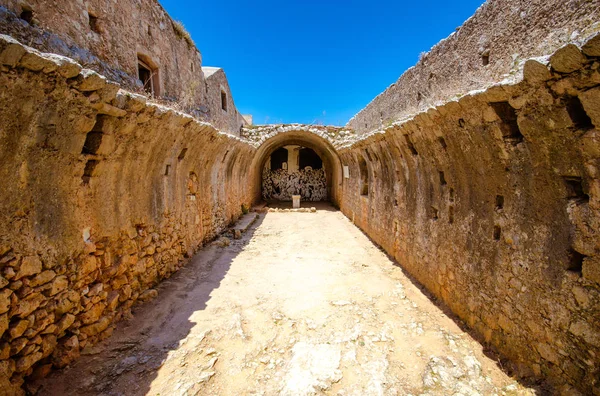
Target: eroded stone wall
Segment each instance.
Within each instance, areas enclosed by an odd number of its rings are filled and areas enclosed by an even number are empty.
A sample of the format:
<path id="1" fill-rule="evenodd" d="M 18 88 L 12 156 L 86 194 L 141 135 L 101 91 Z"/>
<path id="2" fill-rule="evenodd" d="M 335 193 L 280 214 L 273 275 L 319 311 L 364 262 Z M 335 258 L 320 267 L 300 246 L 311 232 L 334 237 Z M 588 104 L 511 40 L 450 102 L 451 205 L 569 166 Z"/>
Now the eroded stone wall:
<path id="1" fill-rule="evenodd" d="M 187 115 L 147 102 L 144 97 L 120 90 L 119 86 L 67 58 L 39 53 L 5 36 L 0 36 L 0 191 L 0 388 L 7 393 L 17 392 L 24 376 L 44 374 L 53 367 L 63 367 L 79 355 L 81 350 L 109 336 L 117 320 L 129 315 L 133 304 L 156 296 L 153 286 L 177 270 L 196 249 L 219 233 L 241 214 L 243 205 L 250 206 L 252 199 L 251 188 L 245 181 L 253 177 L 250 165 L 256 148 Z"/>
<path id="2" fill-rule="evenodd" d="M 229 112 L 221 114 L 216 107 L 202 69 L 202 57 L 191 37 L 180 22 L 173 20 L 156 0 L 110 2 L 94 0 L 84 2 L 35 0 L 22 1 L 6 0 L 0 2 L 0 34 L 7 34 L 32 47 L 44 52 L 59 54 L 73 59 L 88 68 L 96 71 L 129 90 L 144 94 L 143 86 L 138 79 L 138 60 L 143 61 L 157 77 L 154 81 L 155 89 L 154 97 L 161 102 L 189 113 L 202 120 L 210 122 L 221 130 L 238 136 L 243 119 L 236 109 L 229 91 L 230 107 Z M 223 73 L 221 83 L 229 88 Z"/>
<path id="3" fill-rule="evenodd" d="M 583 46 L 583 53 L 574 44 L 563 47 L 550 58 L 550 65 L 529 60 L 522 71 L 523 81 L 510 85 L 497 85 L 487 90 L 467 95 L 388 127 L 340 150 L 341 161 L 350 168 L 350 179 L 344 179 L 341 210 L 390 254 L 423 285 L 446 304 L 484 340 L 508 358 L 518 373 L 547 379 L 565 394 L 573 394 L 573 387 L 586 394 L 600 394 L 600 132 L 600 34 Z"/>
<path id="4" fill-rule="evenodd" d="M 499 81 L 512 78 L 524 60 L 552 53 L 564 44 L 576 41 L 600 30 L 600 5 L 597 1 L 577 0 L 547 0 L 541 1 L 519 0 L 489 0 L 482 5 L 473 16 L 448 37 L 437 44 L 429 52 L 421 54 L 418 64 L 408 70 L 396 81 L 349 121 L 347 126 L 360 134 L 379 129 L 397 120 L 409 117 L 432 106 L 437 106 L 466 94 L 471 91 L 484 89 Z"/>

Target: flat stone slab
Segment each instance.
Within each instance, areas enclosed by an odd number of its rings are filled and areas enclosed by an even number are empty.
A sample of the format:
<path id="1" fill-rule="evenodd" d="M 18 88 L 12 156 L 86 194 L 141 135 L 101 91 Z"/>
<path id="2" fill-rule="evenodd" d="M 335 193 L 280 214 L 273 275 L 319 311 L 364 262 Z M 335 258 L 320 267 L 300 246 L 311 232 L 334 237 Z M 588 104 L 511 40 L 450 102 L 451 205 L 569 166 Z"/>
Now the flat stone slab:
<path id="1" fill-rule="evenodd" d="M 255 222 L 259 215 L 258 214 L 254 212 L 250 212 L 250 213 L 243 215 L 236 223 L 232 228 L 234 232 L 238 231 L 242 233 L 244 232 Z"/>

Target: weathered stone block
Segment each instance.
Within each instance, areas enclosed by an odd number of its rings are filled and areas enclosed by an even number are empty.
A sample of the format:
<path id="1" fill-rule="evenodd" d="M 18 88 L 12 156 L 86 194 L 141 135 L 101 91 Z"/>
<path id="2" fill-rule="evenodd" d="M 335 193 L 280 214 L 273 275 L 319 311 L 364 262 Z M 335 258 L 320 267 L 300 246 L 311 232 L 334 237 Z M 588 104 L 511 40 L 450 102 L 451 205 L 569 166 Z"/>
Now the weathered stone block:
<path id="1" fill-rule="evenodd" d="M 4 290 L 0 290 L 0 314 L 7 312 L 10 308 L 11 303 L 11 299 L 10 296 L 12 295 L 12 291 L 7 289 L 2 289 Z"/>
<path id="2" fill-rule="evenodd" d="M 42 270 L 42 263 L 38 256 L 27 256 L 22 259 L 20 267 L 18 272 L 15 278 L 17 280 L 23 277 L 28 276 L 34 275 L 40 273 Z"/>
<path id="3" fill-rule="evenodd" d="M 21 337 L 25 331 L 29 327 L 31 323 L 30 324 L 29 320 L 24 319 L 19 321 L 15 324 L 11 326 L 9 331 L 10 339 L 11 340 Z"/>
<path id="4" fill-rule="evenodd" d="M 548 68 L 547 64 L 541 62 L 537 60 L 530 59 L 525 62 L 524 66 L 523 75 L 525 80 L 533 84 L 538 84 L 547 81 L 552 77 L 551 73 Z"/>
<path id="5" fill-rule="evenodd" d="M 106 83 L 106 78 L 100 75 L 94 71 L 87 69 L 83 69 L 80 74 L 82 79 L 81 83 L 77 87 L 77 89 L 83 92 L 96 91 L 101 89 L 105 87 Z"/>
<path id="6" fill-rule="evenodd" d="M 46 270 L 48 271 L 44 271 L 37 275 L 30 281 L 29 286 L 31 287 L 35 287 L 46 284 L 47 283 L 51 281 L 56 277 L 56 273 L 55 272 L 51 270 Z"/>
<path id="7" fill-rule="evenodd" d="M 20 66 L 35 72 L 42 71 L 46 73 L 52 72 L 58 69 L 58 65 L 49 59 L 42 56 L 36 51 L 26 52 L 19 62 L 19 66 Z"/>
<path id="8" fill-rule="evenodd" d="M 600 55 L 600 33 L 597 33 L 587 41 L 582 47 L 582 51 L 586 56 L 593 57 L 599 57 Z"/>
<path id="9" fill-rule="evenodd" d="M 550 59 L 550 64 L 554 70 L 560 73 L 571 73 L 582 68 L 585 62 L 587 61 L 577 46 L 573 44 L 568 44 L 561 48 L 552 55 Z"/>
<path id="10" fill-rule="evenodd" d="M 25 48 L 19 43 L 11 37 L 3 35 L 0 35 L 0 64 L 2 64 L 11 67 L 15 67 L 26 52 Z"/>
<path id="11" fill-rule="evenodd" d="M 600 284 L 600 261 L 596 258 L 587 258 L 583 260 L 582 271 L 583 277 L 599 284 Z"/>
<path id="12" fill-rule="evenodd" d="M 596 128 L 600 128 L 600 86 L 586 91 L 579 94 L 579 98 L 584 108 L 587 115 L 589 116 Z"/>
<path id="13" fill-rule="evenodd" d="M 67 276 L 63 275 L 57 277 L 53 280 L 52 285 L 50 291 L 50 295 L 53 296 L 61 292 L 67 288 L 69 283 Z"/>

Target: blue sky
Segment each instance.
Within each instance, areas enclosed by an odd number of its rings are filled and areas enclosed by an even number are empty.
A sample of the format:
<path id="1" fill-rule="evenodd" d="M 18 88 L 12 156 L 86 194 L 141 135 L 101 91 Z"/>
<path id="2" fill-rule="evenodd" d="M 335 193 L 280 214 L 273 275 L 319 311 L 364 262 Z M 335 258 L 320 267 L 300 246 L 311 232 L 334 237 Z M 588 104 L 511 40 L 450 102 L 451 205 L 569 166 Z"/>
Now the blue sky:
<path id="1" fill-rule="evenodd" d="M 412 2 L 375 0 L 368 1 L 338 0 L 275 1 L 271 0 L 239 1 L 203 0 L 159 0 L 172 17 L 183 22 L 202 54 L 204 66 L 221 66 L 227 75 L 235 102 L 240 112 L 254 114 L 254 124 L 291 122 L 345 125 L 348 120 L 401 75 L 405 70 L 417 63 L 420 53 L 426 51 L 461 25 L 482 4 L 482 0 L 425 0 Z"/>

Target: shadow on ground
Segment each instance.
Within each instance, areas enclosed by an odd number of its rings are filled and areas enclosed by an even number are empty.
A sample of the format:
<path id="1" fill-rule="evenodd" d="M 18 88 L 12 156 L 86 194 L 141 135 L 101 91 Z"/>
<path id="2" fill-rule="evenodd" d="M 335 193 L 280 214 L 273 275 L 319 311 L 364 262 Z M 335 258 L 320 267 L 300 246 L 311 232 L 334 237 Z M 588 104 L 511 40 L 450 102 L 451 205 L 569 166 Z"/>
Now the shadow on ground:
<path id="1" fill-rule="evenodd" d="M 230 239 L 231 245 L 225 248 L 211 242 L 188 261 L 187 265 L 157 287 L 159 294 L 155 300 L 134 307 L 132 319 L 118 323 L 113 336 L 91 348 L 83 349 L 81 357 L 71 366 L 53 373 L 44 380 L 27 384 L 28 389 L 36 391 L 41 395 L 125 395 L 119 389 L 128 389 L 126 395 L 147 395 L 153 382 L 170 352 L 177 350 L 181 342 L 189 336 L 191 329 L 197 324 L 190 320 L 194 313 L 205 309 L 213 291 L 218 288 L 229 270 L 233 261 L 250 241 L 255 231 L 264 219 L 264 213 L 249 227 L 240 240 Z M 72 382 L 73 378 L 79 379 L 77 383 Z"/>
<path id="2" fill-rule="evenodd" d="M 92 348 L 84 351 L 84 355 L 69 368 L 56 372 L 36 385 L 41 395 L 148 395 L 164 363 L 173 352 L 177 351 L 183 341 L 190 338 L 200 339 L 205 335 L 193 333 L 193 329 L 197 324 L 191 320 L 196 312 L 205 310 L 211 299 L 212 292 L 220 287 L 233 262 L 251 241 L 257 228 L 261 225 L 266 215 L 262 213 L 257 220 L 243 235 L 241 240 L 232 240 L 229 247 L 223 248 L 210 244 L 195 255 L 188 264 L 171 278 L 162 282 L 158 288 L 159 297 L 153 301 L 136 307 L 133 319 L 119 324 L 112 337 Z M 428 291 L 406 271 L 402 269 L 408 280 L 415 286 L 448 317 L 454 321 L 459 327 L 482 345 L 483 352 L 496 363 L 499 368 L 509 375 L 514 375 L 510 365 L 483 342 L 479 336 Z M 303 207 L 316 207 L 318 211 L 338 211 L 329 204 L 322 202 L 306 202 Z M 284 209 L 291 207 L 291 202 L 270 202 L 269 207 Z M 538 384 L 536 393 L 542 395 L 550 393 Z M 523 385 L 530 387 L 532 383 L 526 379 L 520 379 Z M 392 257 L 386 254 L 391 262 L 402 268 Z M 78 378 L 77 382 L 73 384 L 73 378 Z M 317 214 L 306 213 L 307 217 Z M 369 238 L 374 246 L 378 245 Z"/>

